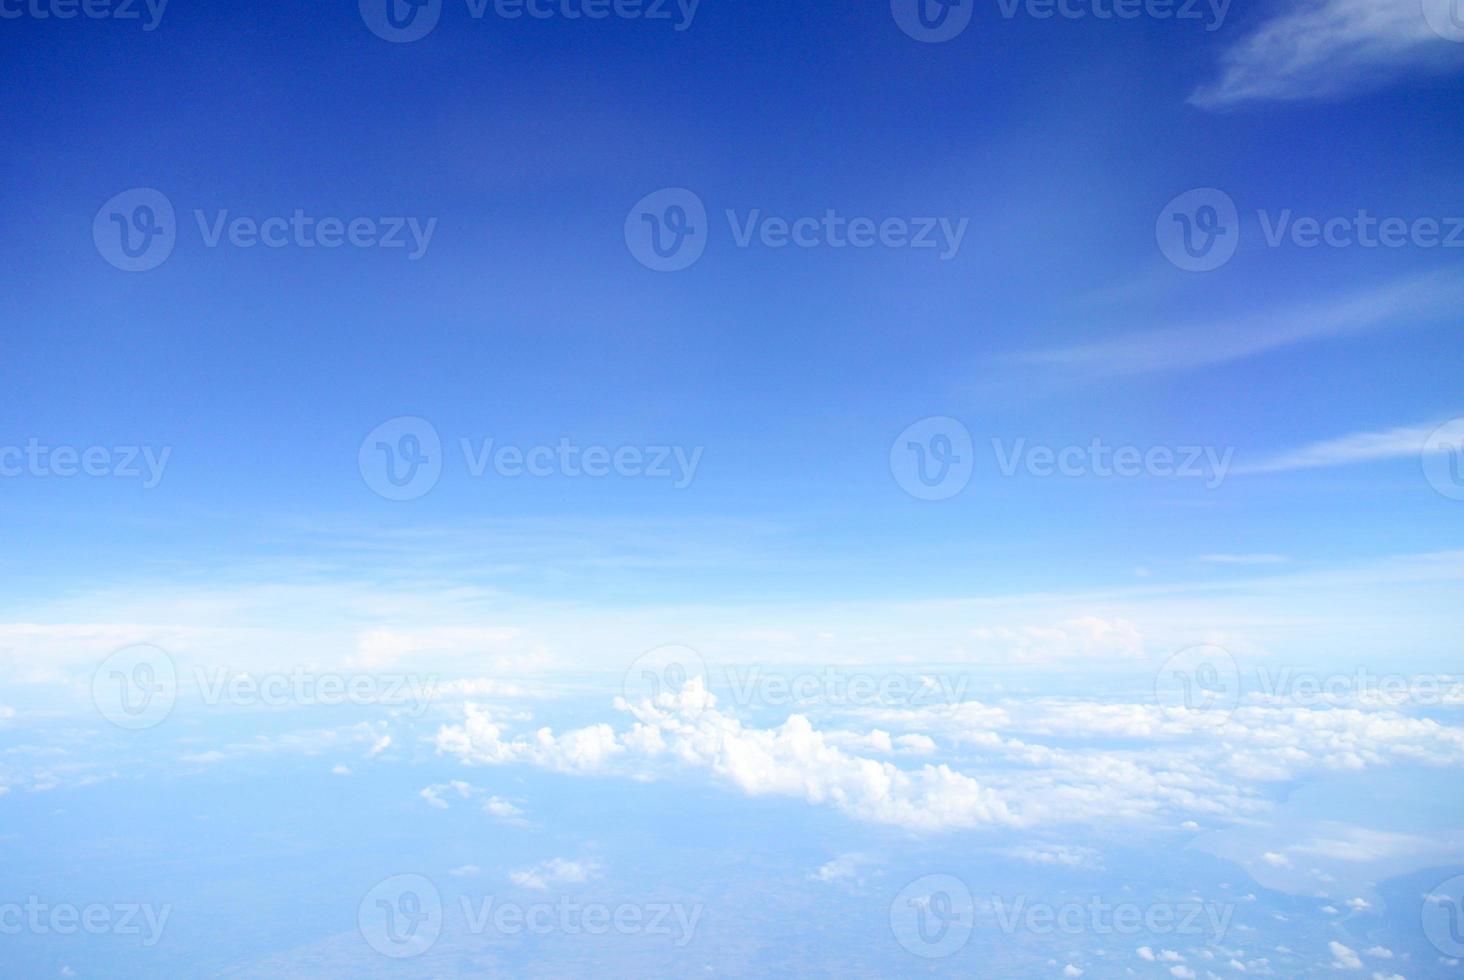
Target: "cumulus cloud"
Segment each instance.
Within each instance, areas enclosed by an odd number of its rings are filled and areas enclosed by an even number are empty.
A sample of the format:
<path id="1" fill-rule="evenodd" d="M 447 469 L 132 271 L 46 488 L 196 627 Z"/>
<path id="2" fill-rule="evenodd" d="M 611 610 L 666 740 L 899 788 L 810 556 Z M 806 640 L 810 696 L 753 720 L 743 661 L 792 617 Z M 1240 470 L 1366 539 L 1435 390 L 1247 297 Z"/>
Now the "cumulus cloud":
<path id="1" fill-rule="evenodd" d="M 451 799 L 480 801 L 482 812 L 508 823 L 523 823 L 523 811 L 511 802 L 462 780 L 453 780 L 446 783 L 434 784 L 422 789 L 419 794 L 427 805 L 437 809 L 449 809 Z"/>
<path id="2" fill-rule="evenodd" d="M 1328 946 L 1332 959 L 1332 968 L 1340 970 L 1360 970 L 1364 967 L 1359 957 L 1355 951 L 1337 941 L 1329 941 Z"/>
<path id="3" fill-rule="evenodd" d="M 856 852 L 850 852 L 839 856 L 822 865 L 808 876 L 810 880 L 826 883 L 832 883 L 861 880 L 861 870 L 874 860 L 867 855 Z"/>
<path id="4" fill-rule="evenodd" d="M 600 868 L 597 862 L 569 860 L 555 857 L 532 867 L 511 872 L 508 877 L 517 886 L 533 890 L 543 891 L 554 885 L 583 883 L 600 874 Z"/>
<path id="5" fill-rule="evenodd" d="M 954 709 L 857 709 L 846 712 L 909 733 L 938 733 L 976 759 L 976 770 L 936 760 L 917 766 L 884 758 L 900 741 L 882 727 L 865 734 L 820 730 L 805 715 L 793 714 L 775 728 L 752 727 L 720 708 L 697 678 L 680 691 L 633 704 L 617 699 L 617 708 L 633 720 L 627 729 L 601 723 L 557 734 L 550 728 L 514 735 L 488 708 L 466 703 L 462 723 L 442 725 L 435 738 L 438 751 L 478 765 L 528 764 L 568 773 L 607 773 L 646 779 L 694 770 L 751 795 L 785 795 L 833 807 L 858 819 L 922 831 L 999 827 L 1027 828 L 1069 822 L 1153 819 L 1179 813 L 1235 817 L 1255 814 L 1270 806 L 1263 784 L 1285 781 L 1315 770 L 1352 771 L 1393 764 L 1456 765 L 1464 761 L 1464 730 L 1395 711 L 1269 704 L 1243 706 L 1224 719 L 1152 704 L 1061 699 L 1006 699 L 992 706 L 971 700 Z M 1065 852 L 1047 852 L 1054 862 Z"/>

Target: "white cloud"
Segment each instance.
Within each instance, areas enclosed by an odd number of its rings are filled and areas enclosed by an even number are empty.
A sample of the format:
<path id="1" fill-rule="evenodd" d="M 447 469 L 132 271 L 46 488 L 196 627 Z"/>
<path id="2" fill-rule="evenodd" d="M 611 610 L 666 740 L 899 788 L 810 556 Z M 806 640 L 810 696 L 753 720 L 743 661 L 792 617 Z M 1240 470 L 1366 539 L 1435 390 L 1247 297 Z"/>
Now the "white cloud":
<path id="1" fill-rule="evenodd" d="M 1220 78 L 1195 90 L 1189 101 L 1210 109 L 1258 100 L 1292 100 L 1334 96 L 1380 84 L 1407 69 L 1440 65 L 1450 56 L 1449 45 L 1428 26 L 1418 0 L 1324 0 L 1300 4 L 1270 19 L 1224 52 Z"/>
<path id="2" fill-rule="evenodd" d="M 1360 432 L 1282 452 L 1253 463 L 1242 463 L 1232 468 L 1232 472 L 1238 474 L 1255 474 L 1347 465 L 1397 458 L 1417 458 L 1422 454 L 1426 444 L 1441 422 L 1432 422 L 1417 425 L 1403 426 L 1385 430 Z"/>
<path id="3" fill-rule="evenodd" d="M 1154 962 L 1156 958 L 1151 948 L 1146 946 L 1141 946 L 1136 951 L 1137 955 L 1142 959 L 1148 962 Z"/>
<path id="4" fill-rule="evenodd" d="M 1078 345 L 1021 352 L 1003 358 L 1004 372 L 1015 366 L 1033 369 L 1060 384 L 1193 369 L 1236 361 L 1279 349 L 1333 337 L 1352 335 L 1403 326 L 1416 317 L 1443 317 L 1457 309 L 1464 295 L 1464 278 L 1454 272 L 1404 276 L 1346 293 L 1330 294 L 1318 300 L 1203 322 L 1138 330 Z"/>
<path id="5" fill-rule="evenodd" d="M 1080 977 L 1084 974 L 1084 970 L 1068 963 L 1062 970 L 1062 976 L 1069 978 L 1075 978 Z"/>
<path id="6" fill-rule="evenodd" d="M 1229 565 L 1259 565 L 1282 564 L 1290 560 L 1284 555 L 1265 553 L 1238 554 L 1222 553 L 1211 554 L 1201 555 L 1199 559 L 1203 563 Z"/>
<path id="7" fill-rule="evenodd" d="M 508 877 L 514 884 L 524 888 L 543 891 L 554 885 L 583 883 L 600 874 L 599 864 L 592 861 L 576 861 L 555 857 L 532 867 L 511 872 Z"/>
<path id="8" fill-rule="evenodd" d="M 455 797 L 460 800 L 478 799 L 482 800 L 481 808 L 483 812 L 507 823 L 522 824 L 523 811 L 511 802 L 496 795 L 488 795 L 487 791 L 463 780 L 453 780 L 446 783 L 435 784 L 422 789 L 419 795 L 431 807 L 444 810 L 450 808 L 449 800 Z"/>
<path id="9" fill-rule="evenodd" d="M 795 713 L 775 728 L 753 728 L 721 709 L 697 679 L 678 692 L 633 705 L 617 699 L 617 706 L 634 720 L 627 730 L 602 723 L 558 734 L 545 727 L 531 734 L 509 734 L 493 713 L 469 702 L 462 723 L 443 725 L 436 735 L 437 750 L 475 765 L 529 764 L 569 773 L 608 773 L 643 778 L 700 770 L 751 795 L 779 794 L 833 807 L 860 819 L 926 832 L 997 826 L 1024 827 L 1098 820 L 1147 820 L 1175 812 L 1235 817 L 1253 815 L 1271 806 L 1262 785 L 1296 778 L 1307 771 L 1353 771 L 1394 764 L 1457 765 L 1464 761 L 1464 730 L 1389 710 L 1329 707 L 1318 709 L 1285 704 L 1245 705 L 1220 722 L 1201 713 L 1167 710 L 1156 704 L 1043 698 L 920 709 L 851 709 L 844 713 L 903 728 L 944 734 L 955 746 L 976 748 L 990 764 L 964 773 L 941 761 L 910 768 L 854 751 L 849 745 L 893 743 L 882 728 L 875 740 L 822 731 L 803 715 Z M 1081 745 L 1083 740 L 1136 739 L 1130 748 Z M 1056 738 L 1061 746 L 1042 745 L 1042 737 Z M 1047 852 L 1055 862 L 1064 852 Z"/>
<path id="10" fill-rule="evenodd" d="M 1332 968 L 1342 970 L 1359 970 L 1363 968 L 1363 964 L 1354 950 L 1336 941 L 1330 941 L 1328 947 L 1332 957 Z"/>
<path id="11" fill-rule="evenodd" d="M 1014 858 L 1036 864 L 1061 866 L 1073 868 L 1096 869 L 1102 867 L 1101 854 L 1095 849 L 1073 845 L 1053 844 L 1040 844 L 1019 846 L 1006 849 L 1003 853 Z"/>
<path id="12" fill-rule="evenodd" d="M 808 876 L 810 880 L 826 883 L 833 883 L 858 879 L 861 869 L 871 863 L 873 859 L 861 853 L 851 852 L 839 856 L 822 865 Z"/>

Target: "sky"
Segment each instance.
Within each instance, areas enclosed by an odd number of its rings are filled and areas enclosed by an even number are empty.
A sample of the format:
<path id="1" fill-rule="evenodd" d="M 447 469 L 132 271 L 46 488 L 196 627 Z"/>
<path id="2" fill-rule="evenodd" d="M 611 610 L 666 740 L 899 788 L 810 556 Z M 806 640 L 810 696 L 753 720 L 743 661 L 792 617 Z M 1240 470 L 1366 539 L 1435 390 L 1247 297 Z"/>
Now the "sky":
<path id="1" fill-rule="evenodd" d="M 837 7 L 706 0 L 362 0 L 310 8 L 187 0 L 0 0 L 0 130 L 6 134 L 0 384 L 0 837 L 0 976 L 63 976 L 796 974 L 1064 976 L 1452 976 L 1464 951 L 1459 588 L 1464 581 L 1463 186 L 1464 9 L 1457 0 L 903 0 Z M 31 900 L 107 914 L 96 930 L 57 931 Z M 533 930 L 479 915 L 487 898 L 544 916 Z M 1139 912 L 1142 929 L 1117 928 L 1094 900 Z M 612 925 L 595 934 L 564 902 L 595 905 Z M 1161 927 L 1197 908 L 1209 932 Z"/>

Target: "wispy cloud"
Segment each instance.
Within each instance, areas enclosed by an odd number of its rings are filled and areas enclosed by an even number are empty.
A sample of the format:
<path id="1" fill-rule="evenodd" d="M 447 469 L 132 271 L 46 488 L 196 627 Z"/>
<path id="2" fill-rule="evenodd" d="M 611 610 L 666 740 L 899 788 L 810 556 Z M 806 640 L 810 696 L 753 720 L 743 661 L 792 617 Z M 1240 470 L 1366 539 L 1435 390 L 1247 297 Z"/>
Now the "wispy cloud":
<path id="1" fill-rule="evenodd" d="M 1311 468 L 1339 466 L 1402 457 L 1418 457 L 1423 453 L 1431 435 L 1439 428 L 1439 421 L 1378 431 L 1359 432 L 1285 451 L 1251 464 L 1240 464 L 1233 471 L 1238 474 L 1279 472 Z"/>
<path id="2" fill-rule="evenodd" d="M 1286 563 L 1289 559 L 1283 555 L 1267 553 L 1234 554 L 1230 553 L 1217 553 L 1198 556 L 1200 561 L 1209 564 L 1234 565 L 1265 565 Z"/>
<path id="3" fill-rule="evenodd" d="M 1257 100 L 1292 100 L 1330 97 L 1379 85 L 1408 70 L 1457 63 L 1458 52 L 1430 27 L 1419 0 L 1320 0 L 1276 16 L 1224 51 L 1219 79 L 1196 89 L 1189 102 L 1211 110 Z"/>
<path id="4" fill-rule="evenodd" d="M 1238 360 L 1307 342 L 1407 325 L 1405 318 L 1430 316 L 1455 311 L 1464 299 L 1464 280 L 1451 272 L 1397 278 L 1382 285 L 1319 302 L 1289 306 L 1218 321 L 1136 331 L 1092 343 L 1022 352 L 1005 358 L 1007 365 L 1038 369 L 1061 381 L 1079 381 L 1194 369 Z"/>

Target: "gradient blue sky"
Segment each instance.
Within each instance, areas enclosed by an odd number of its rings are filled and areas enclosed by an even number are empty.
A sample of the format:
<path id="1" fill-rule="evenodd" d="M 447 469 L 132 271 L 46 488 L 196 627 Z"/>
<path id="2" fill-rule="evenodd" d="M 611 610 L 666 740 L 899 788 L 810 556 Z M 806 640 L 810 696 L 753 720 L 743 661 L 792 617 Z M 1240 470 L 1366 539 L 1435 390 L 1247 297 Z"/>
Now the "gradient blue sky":
<path id="1" fill-rule="evenodd" d="M 1267 100 L 1210 110 L 1186 102 L 1239 39 L 1275 14 L 1267 5 L 1238 3 L 1214 33 L 1197 23 L 1006 20 L 984 8 L 969 31 L 944 45 L 911 43 L 882 8 L 835 10 L 709 3 L 686 32 L 644 22 L 474 21 L 452 3 L 427 39 L 393 46 L 366 32 L 350 4 L 316 10 L 180 3 L 150 34 L 117 22 L 10 22 L 4 34 L 4 117 L 17 164 L 0 192 L 15 233 L 5 237 L 8 439 L 175 446 L 165 485 L 141 496 L 108 486 L 5 485 L 5 511 L 30 552 L 12 573 L 75 575 L 74 563 L 184 561 L 246 544 L 239 519 L 341 517 L 384 524 L 546 515 L 769 522 L 796 529 L 796 552 L 835 557 L 816 574 L 774 584 L 776 594 L 992 587 L 991 568 L 1028 587 L 1108 584 L 1140 567 L 1216 552 L 1277 552 L 1330 561 L 1446 547 L 1457 510 L 1416 480 L 1416 460 L 1248 479 L 1220 494 L 1190 494 L 1155 480 L 1097 489 L 978 477 L 965 494 L 941 507 L 911 507 L 883 466 L 891 438 L 911 420 L 941 413 L 963 419 L 978 439 L 1235 446 L 1241 461 L 1326 439 L 1457 416 L 1461 341 L 1451 309 L 1383 315 L 1371 328 L 1217 363 L 1113 376 L 1092 369 L 1052 376 L 1008 361 L 1013 354 L 1189 325 L 1206 341 L 1420 274 L 1457 271 L 1457 252 L 1247 247 L 1214 274 L 1181 274 L 1154 247 L 1154 215 L 1188 187 L 1222 187 L 1247 211 L 1418 216 L 1460 214 L 1458 76 L 1402 69 L 1384 85 L 1324 102 Z M 357 478 L 354 449 L 370 427 L 391 415 L 423 415 L 444 433 L 522 441 L 678 442 L 708 449 L 693 493 L 543 480 L 486 488 L 451 478 L 409 510 L 382 505 Z M 970 231 L 955 260 L 901 250 L 735 249 L 724 232 L 695 267 L 677 275 L 653 275 L 632 260 L 619 234 L 626 209 L 660 186 L 691 187 L 712 210 L 969 217 Z M 286 215 L 297 206 L 312 214 L 437 216 L 428 256 L 408 263 L 400 252 L 202 249 L 188 211 Z M 129 276 L 100 261 L 86 232 L 102 201 L 135 185 L 161 188 L 185 218 L 184 238 L 163 268 Z M 188 531 L 158 540 L 157 519 Z M 878 555 L 874 575 L 850 558 Z"/>
<path id="2" fill-rule="evenodd" d="M 74 743 L 89 671 L 116 646 L 158 642 L 183 663 L 428 670 L 450 676 L 618 678 L 640 650 L 677 641 L 725 662 L 1036 668 L 1020 682 L 1034 698 L 1091 675 L 1134 697 L 1174 649 L 1219 642 L 1243 662 L 1457 670 L 1464 507 L 1425 478 L 1424 436 L 1464 412 L 1464 248 L 1267 247 L 1259 215 L 1464 218 L 1464 46 L 1433 35 L 1414 0 L 1326 0 L 1302 5 L 1236 0 L 1215 31 L 1196 21 L 1007 18 L 989 1 L 955 39 L 921 44 L 901 31 L 889 6 L 703 1 L 686 31 L 664 22 L 474 19 L 454 0 L 424 39 L 393 45 L 370 33 L 354 2 L 302 6 L 172 0 L 155 30 L 113 20 L 0 19 L 0 130 L 5 136 L 0 444 L 170 447 L 159 486 L 112 478 L 0 477 L 0 729 L 18 748 Z M 702 447 L 695 481 L 469 477 L 457 439 L 552 445 L 564 436 L 581 445 Z M 947 261 L 928 250 L 735 247 L 726 211 L 969 220 L 959 251 Z M 408 216 L 437 222 L 425 256 L 378 249 L 205 248 L 193 210 L 237 216 Z M 1111 446 L 1205 446 L 1235 454 L 1224 481 L 1002 476 L 990 441 L 1084 447 L 1096 438 Z M 958 418 L 976 440 L 971 483 L 949 500 L 914 500 L 891 473 L 890 446 L 909 424 L 934 415 Z M 668 186 L 691 189 L 711 215 L 707 252 L 687 270 L 660 274 L 636 261 L 622 231 L 636 201 Z M 446 446 L 443 478 L 420 500 L 382 500 L 357 466 L 366 433 L 400 415 L 430 420 Z M 1194 188 L 1222 189 L 1239 207 L 1239 250 L 1214 272 L 1184 272 L 1165 259 L 1154 230 L 1169 201 Z M 156 187 L 177 209 L 178 244 L 159 268 L 129 274 L 99 255 L 91 222 L 114 194 Z M 427 725 L 395 741 L 429 776 L 382 776 L 362 800 L 456 773 Z M 23 768 L 0 770 L 18 826 L 36 833 L 48 819 Z M 833 847 L 794 847 L 809 868 L 861 845 L 856 814 Z M 604 797 L 535 771 L 523 796 Z M 1397 795 L 1426 811 L 1431 771 L 1398 777 Z M 1358 787 L 1331 773 L 1315 794 L 1357 801 Z M 546 858 L 594 821 L 576 818 L 540 847 Z M 1397 832 L 1447 836 L 1433 810 Z M 1452 846 L 1390 875 L 1459 860 Z M 560 716 L 562 724 L 592 720 L 605 698 Z M 166 750 L 197 750 L 207 725 Z M 137 790 L 108 783 L 110 806 Z"/>

